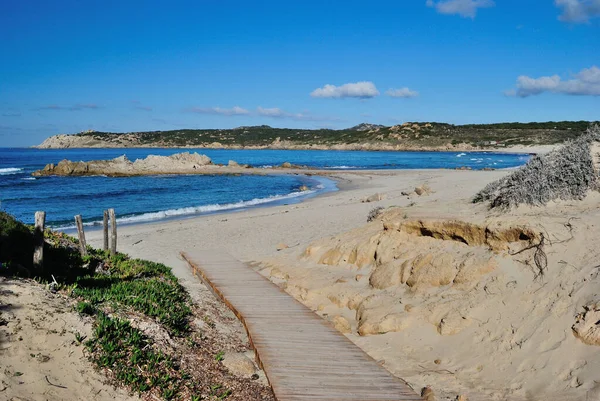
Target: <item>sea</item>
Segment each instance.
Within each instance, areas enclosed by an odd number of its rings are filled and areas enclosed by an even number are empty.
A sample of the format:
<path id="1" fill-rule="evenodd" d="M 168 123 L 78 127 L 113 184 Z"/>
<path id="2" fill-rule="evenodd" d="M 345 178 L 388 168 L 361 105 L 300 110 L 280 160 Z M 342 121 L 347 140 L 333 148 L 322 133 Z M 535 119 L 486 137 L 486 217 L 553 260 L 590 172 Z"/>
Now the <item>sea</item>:
<path id="1" fill-rule="evenodd" d="M 197 152 L 208 156 L 216 163 L 226 164 L 231 160 L 267 170 L 285 162 L 314 168 L 334 170 L 399 169 L 430 169 L 468 167 L 474 169 L 493 168 L 500 169 L 513 168 L 526 163 L 530 156 L 525 154 L 474 152 L 400 152 L 364 151 L 284 150 L 163 149 L 150 148 L 137 149 L 62 149 L 0 148 L 0 210 L 7 212 L 27 224 L 33 224 L 35 210 L 46 210 L 46 225 L 52 228 L 67 230 L 74 228 L 74 216 L 80 214 L 86 226 L 100 227 L 104 209 L 115 208 L 119 224 L 136 224 L 167 219 L 186 218 L 205 214 L 231 212 L 257 207 L 296 203 L 321 194 L 337 190 L 336 183 L 328 178 L 306 175 L 237 176 L 209 175 L 169 175 L 134 177 L 32 177 L 31 173 L 50 163 L 57 163 L 61 160 L 84 161 L 110 159 L 124 155 L 133 160 L 151 155 L 169 155 L 182 152 Z M 309 187 L 309 191 L 300 191 L 301 186 Z"/>

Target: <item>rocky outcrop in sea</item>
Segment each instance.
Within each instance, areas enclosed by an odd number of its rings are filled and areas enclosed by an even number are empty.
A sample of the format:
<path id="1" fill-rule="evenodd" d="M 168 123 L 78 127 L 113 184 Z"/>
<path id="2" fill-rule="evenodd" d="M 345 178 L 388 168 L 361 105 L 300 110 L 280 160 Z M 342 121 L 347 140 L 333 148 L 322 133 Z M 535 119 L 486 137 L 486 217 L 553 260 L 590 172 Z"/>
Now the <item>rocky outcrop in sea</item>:
<path id="1" fill-rule="evenodd" d="M 45 166 L 44 169 L 36 171 L 31 175 L 36 176 L 52 176 L 50 175 L 69 176 L 101 175 L 114 176 L 131 176 L 165 174 L 191 174 L 220 167 L 214 164 L 209 157 L 196 153 L 185 152 L 167 156 L 148 155 L 145 159 L 130 160 L 124 155 L 111 160 L 96 160 L 87 162 L 81 161 L 62 160 L 57 164 L 52 163 Z"/>

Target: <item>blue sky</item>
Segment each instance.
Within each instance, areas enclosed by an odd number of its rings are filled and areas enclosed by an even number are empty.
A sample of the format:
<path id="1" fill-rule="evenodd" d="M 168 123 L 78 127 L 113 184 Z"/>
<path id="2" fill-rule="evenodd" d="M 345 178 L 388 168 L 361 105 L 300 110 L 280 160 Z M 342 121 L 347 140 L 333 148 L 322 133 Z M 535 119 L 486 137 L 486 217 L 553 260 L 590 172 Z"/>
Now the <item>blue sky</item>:
<path id="1" fill-rule="evenodd" d="M 30 146 L 50 135 L 91 129 L 116 132 L 189 128 L 221 128 L 266 124 L 279 127 L 341 128 L 367 122 L 391 125 L 407 121 L 435 121 L 459 124 L 513 121 L 600 120 L 600 0 L 505 0 L 287 1 L 93 1 L 22 1 L 2 1 L 0 16 L 0 146 Z"/>

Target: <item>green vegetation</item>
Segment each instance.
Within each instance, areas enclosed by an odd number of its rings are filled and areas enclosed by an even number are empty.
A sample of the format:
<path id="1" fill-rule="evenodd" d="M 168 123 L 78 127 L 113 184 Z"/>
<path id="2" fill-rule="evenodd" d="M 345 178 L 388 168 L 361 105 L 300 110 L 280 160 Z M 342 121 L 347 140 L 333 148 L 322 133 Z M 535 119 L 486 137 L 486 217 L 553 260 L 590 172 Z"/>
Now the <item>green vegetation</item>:
<path id="1" fill-rule="evenodd" d="M 222 361 L 224 358 L 225 353 L 222 351 L 220 351 L 216 354 L 215 359 L 217 361 Z"/>
<path id="2" fill-rule="evenodd" d="M 8 214 L 0 212 L 0 275 L 37 277 L 38 281 L 45 282 L 56 279 L 59 284 L 53 288 L 75 299 L 74 310 L 83 316 L 88 316 L 94 320 L 94 330 L 89 340 L 79 333 L 74 333 L 76 344 L 85 344 L 87 353 L 96 366 L 118 382 L 135 392 L 151 394 L 166 400 L 201 399 L 225 399 L 233 393 L 223 384 L 214 384 L 215 378 L 207 377 L 192 363 L 183 364 L 186 355 L 204 351 L 205 359 L 211 362 L 213 371 L 221 369 L 219 362 L 212 360 L 215 352 L 214 347 L 202 344 L 203 335 L 198 336 L 190 330 L 189 322 L 192 316 L 192 304 L 188 295 L 167 266 L 118 254 L 112 257 L 106 252 L 88 247 L 88 256 L 81 258 L 75 239 L 63 234 L 45 231 L 45 255 L 49 261 L 42 272 L 37 272 L 32 268 L 33 242 L 32 228 L 21 223 Z M 164 332 L 181 350 L 161 346 L 135 326 L 134 322 L 143 322 Z M 225 377 L 219 372 L 216 381 Z M 205 350 L 198 349 L 207 346 Z"/>
<path id="3" fill-rule="evenodd" d="M 110 257 L 106 254 L 96 253 L 96 257 L 100 256 L 104 267 L 110 274 L 95 274 L 77 278 L 73 287 L 72 294 L 89 302 L 90 306 L 97 307 L 103 304 L 108 304 L 114 309 L 129 307 L 154 319 L 159 323 L 167 328 L 172 335 L 182 335 L 189 329 L 188 318 L 191 312 L 188 306 L 188 299 L 187 295 L 169 269 L 164 265 L 137 259 L 129 259 L 124 255 L 120 254 Z"/>
<path id="4" fill-rule="evenodd" d="M 192 379 L 192 376 L 183 369 L 179 365 L 173 358 L 154 348 L 151 341 L 139 330 L 131 326 L 127 320 L 116 318 L 112 318 L 103 313 L 99 312 L 95 325 L 93 338 L 85 343 L 86 348 L 95 364 L 100 368 L 110 369 L 118 381 L 127 385 L 134 391 L 140 393 L 157 390 L 164 400 L 176 399 L 185 388 L 185 393 L 194 395 L 194 391 L 201 391 Z"/>
<path id="5" fill-rule="evenodd" d="M 32 232 L 29 228 L 16 220 L 8 214 L 0 211 L 0 263 L 2 263 L 2 271 L 8 272 L 9 268 L 11 272 L 17 270 L 18 266 L 28 267 L 32 267 L 33 243 L 31 240 Z"/>
<path id="6" fill-rule="evenodd" d="M 249 146 L 268 147 L 279 141 L 284 142 L 283 147 L 299 146 L 304 147 L 323 147 L 344 144 L 365 144 L 374 147 L 386 145 L 410 148 L 429 147 L 441 147 L 451 144 L 466 144 L 475 146 L 500 147 L 515 145 L 554 144 L 575 138 L 585 131 L 592 123 L 585 121 L 563 121 L 561 122 L 481 124 L 457 125 L 442 123 L 409 123 L 388 127 L 365 124 L 343 130 L 321 129 L 310 130 L 302 129 L 274 128 L 264 125 L 260 126 L 240 127 L 232 129 L 193 129 L 123 133 L 114 133 L 93 131 L 76 134 L 77 136 L 118 146 L 155 146 L 160 147 L 213 146 L 217 143 L 224 147 L 233 146 L 245 147 Z"/>

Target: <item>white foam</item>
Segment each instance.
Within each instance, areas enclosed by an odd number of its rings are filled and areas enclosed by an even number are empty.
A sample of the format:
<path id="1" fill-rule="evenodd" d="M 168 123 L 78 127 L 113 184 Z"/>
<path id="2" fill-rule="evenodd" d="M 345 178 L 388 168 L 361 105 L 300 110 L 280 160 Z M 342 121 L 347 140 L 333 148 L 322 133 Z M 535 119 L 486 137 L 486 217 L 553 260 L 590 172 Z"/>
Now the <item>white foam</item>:
<path id="1" fill-rule="evenodd" d="M 356 169 L 360 167 L 354 166 L 341 165 L 339 166 L 335 166 L 327 167 L 327 169 Z"/>
<path id="2" fill-rule="evenodd" d="M 34 177 L 24 177 L 26 178 L 22 178 L 22 180 L 31 181 L 36 180 L 36 178 Z"/>
<path id="3" fill-rule="evenodd" d="M 216 204 L 176 209 L 147 213 L 139 215 L 117 218 L 117 222 L 122 223 L 138 223 L 149 222 L 174 217 L 179 217 L 196 215 L 224 211 L 239 209 L 291 199 L 316 193 L 316 190 L 310 190 L 299 192 L 293 192 L 286 195 L 276 195 L 265 198 L 258 198 L 247 201 L 242 201 L 226 204 Z M 84 222 L 83 226 L 97 226 L 102 224 L 101 220 L 100 221 Z M 70 226 L 59 227 L 64 230 L 74 229 L 76 226 Z M 323 184 L 318 184 L 315 188 L 320 189 L 324 188 Z"/>
<path id="4" fill-rule="evenodd" d="M 459 153 L 461 154 L 457 154 L 456 157 L 461 157 L 466 155 L 466 153 Z"/>
<path id="5" fill-rule="evenodd" d="M 12 168 L 0 168 L 0 175 L 8 175 L 17 174 L 23 171 L 23 168 L 16 168 L 10 167 Z"/>

